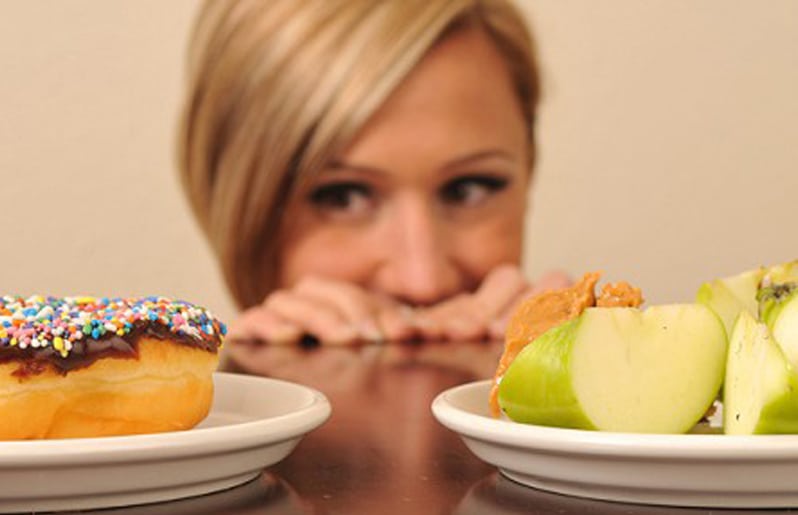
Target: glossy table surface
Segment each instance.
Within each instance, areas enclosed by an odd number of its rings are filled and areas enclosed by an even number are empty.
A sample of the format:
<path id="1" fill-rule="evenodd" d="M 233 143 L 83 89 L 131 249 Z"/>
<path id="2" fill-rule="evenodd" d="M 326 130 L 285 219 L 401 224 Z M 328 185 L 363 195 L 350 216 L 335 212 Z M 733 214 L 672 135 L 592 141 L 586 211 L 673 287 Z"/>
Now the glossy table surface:
<path id="1" fill-rule="evenodd" d="M 695 510 L 594 501 L 553 494 L 524 487 L 504 478 L 492 467 L 480 461 L 465 446 L 458 436 L 437 423 L 430 410 L 431 401 L 439 392 L 456 385 L 492 376 L 501 348 L 500 343 L 444 343 L 373 345 L 354 348 L 330 348 L 268 347 L 258 371 L 263 374 L 311 386 L 325 393 L 332 403 L 333 415 L 324 425 L 307 435 L 289 457 L 268 469 L 255 481 L 223 492 L 161 504 L 99 511 L 105 514 L 214 514 L 218 513 L 241 514 L 439 514 L 557 514 L 752 513 L 733 510 Z M 784 513 L 790 510 L 770 510 L 766 513 Z"/>

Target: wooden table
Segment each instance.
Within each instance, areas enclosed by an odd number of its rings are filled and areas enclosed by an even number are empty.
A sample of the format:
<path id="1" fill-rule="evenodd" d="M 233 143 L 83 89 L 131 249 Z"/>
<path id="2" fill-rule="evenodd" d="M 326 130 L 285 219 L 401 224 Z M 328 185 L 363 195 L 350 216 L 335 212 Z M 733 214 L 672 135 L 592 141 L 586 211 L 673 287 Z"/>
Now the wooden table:
<path id="1" fill-rule="evenodd" d="M 307 435 L 287 459 L 267 469 L 257 480 L 225 492 L 152 506 L 105 510 L 102 514 L 261 514 L 445 514 L 555 514 L 568 515 L 613 514 L 734 514 L 733 510 L 691 510 L 593 501 L 552 494 L 523 487 L 498 475 L 495 468 L 480 461 L 464 445 L 457 435 L 440 425 L 431 414 L 430 403 L 439 392 L 456 385 L 492 376 L 501 348 L 500 343 L 454 343 L 373 345 L 356 348 L 321 348 L 269 347 L 267 375 L 312 386 L 324 392 L 332 402 L 333 414 L 323 426 Z M 769 510 L 770 514 L 788 512 Z"/>

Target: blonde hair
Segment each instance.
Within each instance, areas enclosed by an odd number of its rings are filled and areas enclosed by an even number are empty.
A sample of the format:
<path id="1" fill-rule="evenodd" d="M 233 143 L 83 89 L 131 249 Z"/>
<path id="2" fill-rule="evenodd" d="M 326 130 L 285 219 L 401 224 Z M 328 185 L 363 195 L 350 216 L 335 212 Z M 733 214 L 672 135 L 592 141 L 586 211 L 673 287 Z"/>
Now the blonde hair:
<path id="1" fill-rule="evenodd" d="M 538 95 L 538 79 L 531 40 L 522 16 L 508 0 L 206 0 L 195 26 L 190 47 L 188 93 L 183 113 L 179 147 L 181 180 L 193 210 L 214 251 L 230 291 L 241 308 L 258 304 L 275 286 L 281 213 L 299 184 L 325 166 L 341 150 L 432 47 L 451 32 L 464 27 L 478 27 L 485 31 L 506 59 L 530 130 L 530 145 L 533 150 L 533 124 Z"/>

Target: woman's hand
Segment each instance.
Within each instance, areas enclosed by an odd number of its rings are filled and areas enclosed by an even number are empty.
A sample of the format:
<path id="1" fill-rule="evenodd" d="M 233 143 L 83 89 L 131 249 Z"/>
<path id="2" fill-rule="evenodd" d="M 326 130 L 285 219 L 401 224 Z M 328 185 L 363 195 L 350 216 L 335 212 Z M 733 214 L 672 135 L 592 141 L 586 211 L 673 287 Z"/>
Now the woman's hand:
<path id="1" fill-rule="evenodd" d="M 529 284 L 517 266 L 505 265 L 493 270 L 475 292 L 460 294 L 433 306 L 415 309 L 379 294 L 365 290 L 351 283 L 314 277 L 306 278 L 290 289 L 277 290 L 267 297 L 261 305 L 248 309 L 231 325 L 228 336 L 228 351 L 232 359 L 242 365 L 252 361 L 265 344 L 296 344 L 309 335 L 326 345 L 344 345 L 367 342 L 408 340 L 414 338 L 429 340 L 475 340 L 503 338 L 507 321 L 519 301 L 542 290 L 565 287 L 571 282 L 565 274 L 557 272 L 549 273 L 536 283 Z"/>
<path id="2" fill-rule="evenodd" d="M 469 340 L 496 339 L 503 338 L 506 325 L 518 302 L 539 292 L 568 286 L 571 282 L 568 276 L 561 272 L 550 272 L 533 284 L 527 281 L 518 267 L 513 265 L 503 265 L 493 270 L 485 279 L 475 292 L 460 294 L 434 306 L 416 310 L 415 316 L 421 335 L 425 339 Z"/>
<path id="3" fill-rule="evenodd" d="M 261 305 L 248 309 L 231 325 L 228 337 L 234 356 L 237 341 L 257 341 L 286 344 L 297 343 L 307 336 L 311 336 L 324 344 L 342 345 L 363 342 L 403 340 L 415 336 L 417 330 L 413 324 L 411 309 L 389 298 L 373 293 L 347 282 L 308 276 L 292 288 L 276 290 L 267 297 Z"/>

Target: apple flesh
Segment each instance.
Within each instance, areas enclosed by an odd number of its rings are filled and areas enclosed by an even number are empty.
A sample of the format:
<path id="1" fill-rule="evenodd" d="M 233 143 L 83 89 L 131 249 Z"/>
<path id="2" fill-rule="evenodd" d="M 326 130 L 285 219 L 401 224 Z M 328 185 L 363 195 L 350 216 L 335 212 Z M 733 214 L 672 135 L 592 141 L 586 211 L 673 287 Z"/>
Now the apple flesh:
<path id="1" fill-rule="evenodd" d="M 794 261 L 772 266 L 766 269 L 766 271 L 762 280 L 762 286 L 766 287 L 774 284 L 795 283 L 798 279 L 798 260 L 794 260 Z"/>
<path id="2" fill-rule="evenodd" d="M 727 335 L 731 335 L 733 328 L 738 316 L 742 312 L 746 312 L 755 317 L 761 318 L 764 310 L 770 309 L 774 291 L 781 296 L 785 288 L 798 283 L 798 260 L 767 267 L 761 267 L 743 272 L 734 276 L 709 281 L 701 285 L 696 295 L 696 302 L 707 305 L 722 319 Z"/>
<path id="3" fill-rule="evenodd" d="M 743 311 L 735 324 L 729 346 L 724 388 L 724 433 L 738 435 L 781 433 L 798 433 L 798 376 L 766 325 L 758 322 L 749 314 Z M 795 315 L 789 315 L 791 320 L 798 321 L 798 310 Z"/>
<path id="4" fill-rule="evenodd" d="M 734 276 L 712 280 L 701 285 L 696 295 L 696 302 L 706 305 L 716 313 L 721 319 L 728 335 L 731 335 L 736 319 L 741 312 L 747 312 L 752 315 L 756 316 L 758 309 L 757 292 L 760 284 L 767 270 L 764 266 Z"/>
<path id="5" fill-rule="evenodd" d="M 764 322 L 768 327 L 793 367 L 798 367 L 798 315 L 798 261 L 772 267 L 764 276 L 757 293 L 757 299 L 759 303 L 759 321 Z"/>
<path id="6" fill-rule="evenodd" d="M 789 291 L 785 288 L 785 293 L 781 298 L 766 301 L 766 306 L 763 310 L 762 321 L 768 326 L 781 349 L 792 366 L 798 369 L 798 288 L 792 287 Z"/>
<path id="7" fill-rule="evenodd" d="M 507 370 L 499 385 L 499 404 L 510 420 L 538 425 L 623 432 L 685 433 L 701 419 L 717 395 L 723 379 L 727 346 L 726 334 L 720 319 L 708 308 L 700 304 L 652 306 L 644 311 L 634 308 L 589 308 L 578 317 L 543 334 L 524 349 Z"/>
<path id="8" fill-rule="evenodd" d="M 798 261 L 771 267 L 763 277 L 758 289 L 756 297 L 759 303 L 759 320 L 769 324 L 777 318 L 780 311 L 798 289 Z"/>

